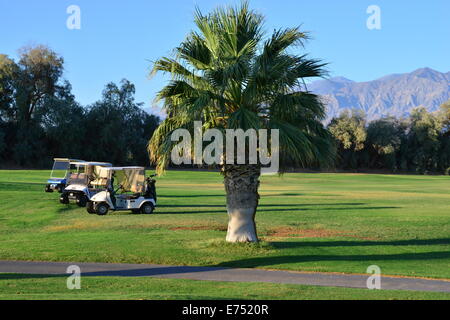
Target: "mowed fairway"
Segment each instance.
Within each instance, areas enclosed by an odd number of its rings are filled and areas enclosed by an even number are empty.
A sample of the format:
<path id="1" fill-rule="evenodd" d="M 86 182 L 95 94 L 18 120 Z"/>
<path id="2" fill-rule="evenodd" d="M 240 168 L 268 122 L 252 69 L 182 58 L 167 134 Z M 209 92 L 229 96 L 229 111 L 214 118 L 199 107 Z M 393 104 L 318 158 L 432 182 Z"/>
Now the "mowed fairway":
<path id="1" fill-rule="evenodd" d="M 258 244 L 225 244 L 227 218 L 222 178 L 218 172 L 171 171 L 157 180 L 158 206 L 154 215 L 139 215 L 126 212 L 110 213 L 106 216 L 89 215 L 85 210 L 74 205 L 59 205 L 57 193 L 45 193 L 43 188 L 50 171 L 0 171 L 0 259 L 8 260 L 147 263 L 178 265 L 223 266 L 329 272 L 365 273 L 369 265 L 378 265 L 384 275 L 394 275 L 450 279 L 450 178 L 445 176 L 379 175 L 353 174 L 286 174 L 282 176 L 266 176 L 262 177 L 260 205 L 256 217 L 259 237 L 263 240 Z"/>

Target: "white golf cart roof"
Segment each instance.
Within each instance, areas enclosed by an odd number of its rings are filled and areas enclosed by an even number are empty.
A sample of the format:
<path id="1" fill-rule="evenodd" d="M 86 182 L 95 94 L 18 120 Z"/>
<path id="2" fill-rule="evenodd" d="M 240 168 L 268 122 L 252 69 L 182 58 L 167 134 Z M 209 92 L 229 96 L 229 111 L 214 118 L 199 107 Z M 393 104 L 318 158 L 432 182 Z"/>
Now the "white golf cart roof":
<path id="1" fill-rule="evenodd" d="M 145 170 L 145 167 L 131 166 L 127 166 L 129 167 L 110 167 L 103 169 L 106 170 L 116 171 L 127 170 Z"/>
<path id="2" fill-rule="evenodd" d="M 56 162 L 68 162 L 71 164 L 75 164 L 87 166 L 95 166 L 112 167 L 112 163 L 93 161 L 87 161 L 78 159 L 64 158 L 54 158 L 53 160 Z"/>
<path id="3" fill-rule="evenodd" d="M 86 162 L 83 160 L 78 159 L 62 158 L 54 158 L 53 160 L 56 162 L 68 162 L 73 163 L 82 162 Z"/>
<path id="4" fill-rule="evenodd" d="M 101 162 L 82 161 L 81 161 L 76 161 L 72 164 L 75 164 L 87 166 L 97 166 L 108 167 L 112 167 L 112 165 L 111 163 Z"/>

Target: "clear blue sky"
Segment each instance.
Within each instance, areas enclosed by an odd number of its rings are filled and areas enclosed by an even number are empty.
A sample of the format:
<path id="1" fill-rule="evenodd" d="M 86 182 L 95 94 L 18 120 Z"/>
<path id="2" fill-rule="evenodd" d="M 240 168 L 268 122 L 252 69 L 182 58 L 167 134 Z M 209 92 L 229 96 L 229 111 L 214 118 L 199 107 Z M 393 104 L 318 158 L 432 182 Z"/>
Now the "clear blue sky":
<path id="1" fill-rule="evenodd" d="M 168 79 L 158 76 L 149 80 L 147 76 L 152 61 L 171 52 L 193 27 L 193 14 L 196 4 L 205 12 L 219 5 L 240 3 L 237 1 L 177 0 L 130 0 L 126 1 L 100 0 L 0 0 L 0 52 L 16 58 L 17 49 L 25 45 L 42 43 L 47 45 L 65 58 L 65 78 L 71 82 L 78 101 L 85 105 L 98 100 L 106 83 L 127 78 L 136 85 L 136 99 L 145 103 L 148 111 L 156 93 Z M 298 0 L 252 0 L 250 6 L 266 16 L 266 30 L 270 31 L 276 28 L 302 25 L 303 29 L 309 31 L 314 39 L 309 42 L 305 50 L 313 57 L 322 59 L 330 64 L 328 68 L 332 76 L 343 76 L 356 81 L 367 81 L 392 73 L 409 72 L 422 67 L 430 67 L 442 72 L 450 72 L 450 0 L 444 0 Z M 81 10 L 81 30 L 70 30 L 65 26 L 68 15 L 65 11 L 69 5 L 78 5 Z M 366 23 L 368 16 L 366 10 L 369 5 L 378 5 L 381 9 L 381 30 L 367 30 Z"/>

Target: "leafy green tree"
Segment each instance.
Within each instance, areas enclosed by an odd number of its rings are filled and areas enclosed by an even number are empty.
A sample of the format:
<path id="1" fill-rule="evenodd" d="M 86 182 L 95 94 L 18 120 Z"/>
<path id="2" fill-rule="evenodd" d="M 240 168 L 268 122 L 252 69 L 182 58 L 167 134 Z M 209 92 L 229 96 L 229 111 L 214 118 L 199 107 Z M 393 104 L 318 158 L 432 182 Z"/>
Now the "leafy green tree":
<path id="1" fill-rule="evenodd" d="M 1 119 L 0 117 L 0 160 L 4 160 L 6 158 L 6 154 L 5 153 L 7 149 L 6 138 L 6 134 L 5 125 Z"/>
<path id="2" fill-rule="evenodd" d="M 120 88 L 110 83 L 105 90 L 103 99 L 88 109 L 77 103 L 72 93 L 70 84 L 62 79 L 64 59 L 44 45 L 22 48 L 17 62 L 4 55 L 0 55 L 0 155 L 3 165 L 35 167 L 48 166 L 53 156 L 70 157 L 109 161 L 124 164 L 148 164 L 147 143 L 160 119 L 145 112 L 134 101 L 134 85 L 124 80 Z"/>
<path id="3" fill-rule="evenodd" d="M 438 120 L 441 124 L 442 129 L 439 140 L 440 140 L 440 149 L 438 153 L 439 155 L 439 169 L 447 174 L 450 174 L 450 100 L 445 103 L 441 105 L 440 109 L 437 115 Z"/>
<path id="4" fill-rule="evenodd" d="M 441 123 L 442 128 L 444 134 L 450 134 L 450 100 L 448 100 L 448 101 L 442 104 L 437 114 L 438 119 Z"/>
<path id="5" fill-rule="evenodd" d="M 44 103 L 45 99 L 54 95 L 58 87 L 58 83 L 63 73 L 63 58 L 59 56 L 53 51 L 47 47 L 42 45 L 32 47 L 25 47 L 20 50 L 20 58 L 17 65 L 18 69 L 17 75 L 15 80 L 16 112 L 17 120 L 27 123 L 31 120 L 34 112 Z"/>
<path id="6" fill-rule="evenodd" d="M 106 84 L 102 99 L 91 106 L 86 117 L 86 137 L 85 142 L 86 157 L 90 158 L 95 156 L 97 160 L 123 164 L 135 164 L 148 165 L 148 156 L 145 151 L 147 143 L 159 123 L 159 119 L 156 117 L 147 113 L 141 109 L 142 103 L 136 103 L 134 98 L 135 88 L 132 83 L 125 79 L 120 82 L 120 87 L 113 83 Z"/>
<path id="7" fill-rule="evenodd" d="M 10 129 L 9 135 L 14 135 L 12 157 L 16 164 L 23 165 L 31 164 L 36 165 L 45 161 L 45 133 L 40 125 L 39 120 L 34 118 L 35 114 L 44 104 L 47 99 L 56 93 L 63 70 L 63 59 L 46 46 L 39 45 L 34 47 L 28 47 L 20 49 L 20 57 L 17 63 L 2 54 L 0 58 L 0 115 L 4 120 L 14 124 Z"/>
<path id="8" fill-rule="evenodd" d="M 304 55 L 296 55 L 293 47 L 304 44 L 308 36 L 297 28 L 290 28 L 275 31 L 267 38 L 262 30 L 264 18 L 250 9 L 245 1 L 239 8 L 219 8 L 206 15 L 197 10 L 194 20 L 197 27 L 175 50 L 175 56 L 161 58 L 154 65 L 153 73 L 164 72 L 172 75 L 172 81 L 159 92 L 157 99 L 163 100 L 167 117 L 157 129 L 149 144 L 149 151 L 152 161 L 156 163 L 159 173 L 170 163 L 170 154 L 176 143 L 171 141 L 171 133 L 178 128 L 192 129 L 194 121 L 202 121 L 203 129 L 214 128 L 223 131 L 227 129 L 279 129 L 281 160 L 288 159 L 303 167 L 313 163 L 330 163 L 334 158 L 331 137 L 321 123 L 325 113 L 325 108 L 316 95 L 304 90 L 304 79 L 324 76 L 323 64 Z M 258 241 L 256 232 L 255 217 L 259 199 L 258 191 L 261 166 L 250 164 L 247 156 L 245 164 L 222 164 L 221 169 L 224 179 L 229 220 L 227 241 L 234 242 Z"/>
<path id="9" fill-rule="evenodd" d="M 391 117 L 388 117 L 370 122 L 367 128 L 367 134 L 366 147 L 370 155 L 370 161 L 369 166 L 372 168 L 382 169 L 386 168 L 392 171 L 396 171 L 399 167 L 397 161 L 397 157 L 401 147 L 402 143 L 404 143 L 406 138 L 406 124 L 398 119 Z"/>
<path id="10" fill-rule="evenodd" d="M 67 81 L 56 89 L 54 96 L 47 97 L 41 108 L 36 113 L 35 117 L 45 131 L 46 137 L 45 141 L 48 160 L 49 162 L 54 157 L 59 157 L 82 158 L 86 142 L 85 138 L 86 132 L 86 110 L 76 101 L 74 96 L 71 92 L 71 85 Z"/>
<path id="11" fill-rule="evenodd" d="M 147 148 L 148 142 L 151 137 L 158 126 L 160 122 L 159 117 L 150 114 L 140 109 L 135 111 L 132 120 L 132 127 L 130 133 L 130 138 L 129 145 L 131 149 L 131 158 L 129 158 L 130 164 L 136 164 L 146 166 L 150 165 L 149 156 L 147 152 Z"/>
<path id="12" fill-rule="evenodd" d="M 440 142 L 439 136 L 440 137 L 442 130 L 442 123 L 434 114 L 430 113 L 423 107 L 419 107 L 412 111 L 410 117 L 410 126 L 408 134 L 408 141 L 409 159 L 410 167 L 416 171 L 421 173 L 425 173 L 429 171 L 434 171 L 438 170 Z"/>
<path id="13" fill-rule="evenodd" d="M 359 167 L 364 163 L 363 152 L 367 136 L 365 115 L 361 112 L 357 110 L 347 111 L 349 110 L 344 110 L 339 117 L 332 119 L 328 127 L 330 132 L 336 141 L 338 146 L 339 161 L 339 165 L 344 168 L 351 168 L 355 169 Z"/>
<path id="14" fill-rule="evenodd" d="M 14 83 L 17 73 L 18 67 L 15 62 L 6 55 L 0 53 L 0 119 L 7 121 L 14 117 L 14 96 L 15 90 Z"/>

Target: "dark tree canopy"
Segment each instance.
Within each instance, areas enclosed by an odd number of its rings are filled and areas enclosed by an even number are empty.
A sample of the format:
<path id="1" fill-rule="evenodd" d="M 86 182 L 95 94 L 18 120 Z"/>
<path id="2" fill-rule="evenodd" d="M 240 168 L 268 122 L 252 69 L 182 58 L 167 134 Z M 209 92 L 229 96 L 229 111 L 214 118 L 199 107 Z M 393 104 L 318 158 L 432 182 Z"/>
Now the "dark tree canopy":
<path id="1" fill-rule="evenodd" d="M 430 172 L 441 173 L 450 173 L 450 100 L 442 105 L 438 112 L 428 112 L 424 107 L 415 108 L 407 118 L 398 119 L 391 117 L 387 117 L 367 123 L 364 114 L 345 112 L 332 120 L 328 127 L 339 145 L 337 167 L 344 169 L 386 169 L 393 172 L 400 171 L 405 172 L 426 173 Z"/>
<path id="2" fill-rule="evenodd" d="M 19 52 L 18 63 L 4 54 L 0 56 L 0 167 L 49 167 L 53 157 L 70 157 L 91 160 L 112 162 L 118 164 L 148 165 L 148 157 L 146 153 L 146 144 L 159 122 L 159 118 L 142 111 L 142 105 L 134 101 L 135 88 L 133 84 L 123 79 L 119 87 L 113 83 L 107 84 L 101 100 L 86 108 L 77 102 L 69 82 L 63 79 L 64 59 L 46 46 L 39 46 L 22 48 Z"/>

